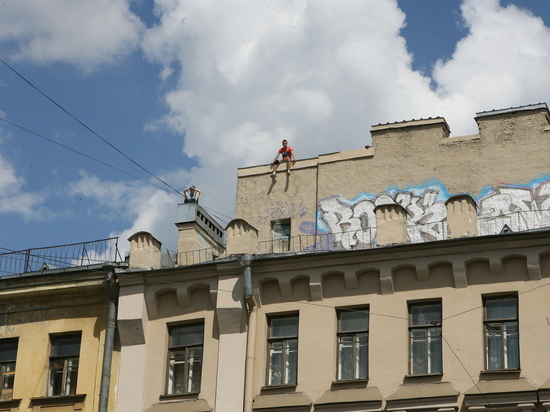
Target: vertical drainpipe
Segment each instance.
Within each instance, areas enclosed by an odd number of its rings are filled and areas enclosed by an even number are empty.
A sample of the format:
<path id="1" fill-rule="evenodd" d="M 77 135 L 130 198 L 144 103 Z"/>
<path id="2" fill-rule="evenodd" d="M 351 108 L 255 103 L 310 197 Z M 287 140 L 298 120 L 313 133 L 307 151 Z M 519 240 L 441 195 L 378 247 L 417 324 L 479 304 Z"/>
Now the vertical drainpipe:
<path id="1" fill-rule="evenodd" d="M 253 295 L 252 286 L 252 276 L 250 264 L 253 258 L 250 254 L 239 257 L 239 263 L 243 266 L 244 284 L 244 298 L 249 310 L 246 356 L 244 392 L 244 412 L 252 412 L 253 406 L 253 377 L 255 361 L 256 332 L 257 324 L 257 305 Z"/>
<path id="2" fill-rule="evenodd" d="M 108 404 L 113 353 L 114 347 L 114 341 L 116 325 L 118 292 L 116 286 L 116 278 L 113 272 L 111 270 L 106 276 L 105 280 L 109 293 L 109 301 L 107 323 L 105 337 L 101 383 L 100 392 L 99 412 L 108 412 Z"/>

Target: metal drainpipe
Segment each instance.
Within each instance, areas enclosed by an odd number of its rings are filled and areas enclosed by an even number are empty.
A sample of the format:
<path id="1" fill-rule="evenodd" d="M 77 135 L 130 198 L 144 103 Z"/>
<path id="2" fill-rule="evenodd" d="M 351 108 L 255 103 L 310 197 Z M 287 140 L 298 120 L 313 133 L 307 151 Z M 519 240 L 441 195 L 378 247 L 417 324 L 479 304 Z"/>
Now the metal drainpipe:
<path id="1" fill-rule="evenodd" d="M 99 412 L 108 412 L 108 404 L 112 362 L 112 358 L 114 347 L 114 341 L 116 325 L 118 292 L 116 288 L 116 278 L 113 272 L 108 272 L 105 279 L 109 292 L 109 301 L 107 323 L 106 329 L 101 382 L 100 391 L 100 395 Z"/>
<path id="2" fill-rule="evenodd" d="M 250 264 L 253 258 L 251 255 L 244 255 L 239 258 L 239 262 L 243 266 L 244 284 L 244 296 L 249 312 L 247 339 L 245 374 L 244 391 L 244 412 L 252 412 L 253 406 L 253 377 L 255 361 L 255 355 L 257 319 L 257 307 L 252 290 L 252 277 Z"/>
<path id="3" fill-rule="evenodd" d="M 248 325 L 247 348 L 245 374 L 244 403 L 244 412 L 253 412 L 253 381 L 255 362 L 256 340 L 256 336 L 258 308 L 254 299 L 252 297 L 248 303 L 250 308 Z"/>

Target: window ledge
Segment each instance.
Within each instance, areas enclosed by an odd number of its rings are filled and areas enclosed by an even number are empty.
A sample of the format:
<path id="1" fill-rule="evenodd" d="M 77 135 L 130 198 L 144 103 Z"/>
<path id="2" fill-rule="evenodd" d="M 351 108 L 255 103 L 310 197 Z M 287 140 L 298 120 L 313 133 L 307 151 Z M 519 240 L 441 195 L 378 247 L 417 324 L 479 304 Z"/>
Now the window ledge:
<path id="1" fill-rule="evenodd" d="M 293 383 L 291 384 L 272 385 L 267 385 L 261 388 L 262 392 L 264 390 L 272 390 L 290 388 L 295 388 L 297 387 L 297 383 Z"/>
<path id="2" fill-rule="evenodd" d="M 434 377 L 443 376 L 443 373 L 433 373 L 429 374 L 423 374 L 405 375 L 405 379 L 414 378 L 412 379 L 417 378 L 430 377 Z"/>
<path id="3" fill-rule="evenodd" d="M 369 379 L 367 378 L 363 378 L 361 379 L 350 379 L 340 380 L 336 380 L 331 383 L 334 385 L 343 385 L 353 383 L 368 383 Z"/>
<path id="4" fill-rule="evenodd" d="M 200 392 L 186 392 L 188 393 L 172 394 L 168 394 L 160 395 L 159 397 L 159 401 L 164 401 L 176 399 L 197 399 Z"/>
<path id="5" fill-rule="evenodd" d="M 74 405 L 83 404 L 86 394 L 76 394 L 74 395 L 48 396 L 40 397 L 35 397 L 30 399 L 32 407 L 38 406 L 40 407 L 44 406 L 61 405 Z"/>
<path id="6" fill-rule="evenodd" d="M 11 399 L 7 400 L 0 400 L 0 407 L 1 409 L 6 408 L 19 408 L 20 404 L 22 399 Z"/>
<path id="7" fill-rule="evenodd" d="M 481 376 L 482 375 L 497 374 L 517 374 L 521 372 L 521 369 L 517 368 L 519 369 L 510 369 L 490 370 L 486 370 L 480 371 Z"/>

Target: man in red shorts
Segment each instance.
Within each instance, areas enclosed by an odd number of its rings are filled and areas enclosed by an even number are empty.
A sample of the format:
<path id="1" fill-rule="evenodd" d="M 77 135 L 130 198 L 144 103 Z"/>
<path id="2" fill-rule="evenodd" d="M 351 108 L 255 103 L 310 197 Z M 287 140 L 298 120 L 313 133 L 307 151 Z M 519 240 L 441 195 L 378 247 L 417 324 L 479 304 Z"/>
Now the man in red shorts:
<path id="1" fill-rule="evenodd" d="M 287 140 L 283 140 L 282 143 L 283 147 L 277 151 L 277 153 L 271 165 L 273 169 L 273 171 L 270 176 L 275 179 L 276 173 L 278 167 L 281 162 L 278 159 L 279 155 L 282 155 L 282 161 L 287 163 L 286 164 L 287 175 L 290 175 L 290 171 L 292 166 L 292 162 L 296 160 L 293 149 L 288 146 Z"/>

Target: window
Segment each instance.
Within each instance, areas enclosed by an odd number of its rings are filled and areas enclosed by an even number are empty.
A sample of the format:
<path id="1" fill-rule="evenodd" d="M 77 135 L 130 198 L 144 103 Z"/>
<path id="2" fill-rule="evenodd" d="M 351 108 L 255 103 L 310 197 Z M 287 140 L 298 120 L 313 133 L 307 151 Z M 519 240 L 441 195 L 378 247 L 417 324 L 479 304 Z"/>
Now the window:
<path id="1" fill-rule="evenodd" d="M 0 401 L 11 400 L 12 397 L 15 375 L 16 358 L 18 343 L 18 338 L 13 339 L 4 339 L 0 340 Z"/>
<path id="2" fill-rule="evenodd" d="M 76 394 L 78 368 L 81 339 L 81 333 L 76 334 L 58 335 L 50 337 L 51 344 L 48 391 L 48 396 L 72 395 Z"/>
<path id="3" fill-rule="evenodd" d="M 338 367 L 337 380 L 364 379 L 368 378 L 368 343 L 369 313 L 368 308 L 359 308 L 355 309 L 342 309 L 337 311 L 338 321 Z"/>
<path id="4" fill-rule="evenodd" d="M 200 391 L 203 352 L 204 330 L 204 322 L 199 323 L 185 324 L 170 327 L 169 331 L 170 335 L 169 361 L 168 394 L 174 394 L 195 393 Z"/>
<path id="5" fill-rule="evenodd" d="M 486 358 L 486 370 L 519 369 L 519 342 L 518 319 L 518 303 L 517 296 L 506 296 L 508 297 L 484 298 L 484 304 L 485 320 L 484 320 L 485 334 Z"/>
<path id="6" fill-rule="evenodd" d="M 426 303 L 417 303 L 409 305 L 409 325 L 410 347 L 410 375 L 421 375 L 442 373 L 442 308 L 440 302 L 428 302 Z"/>
<path id="7" fill-rule="evenodd" d="M 293 315 L 289 316 L 284 316 L 272 317 L 268 319 L 269 334 L 268 343 L 268 385 L 278 385 L 293 384 L 297 383 L 298 340 L 298 315 Z"/>
<path id="8" fill-rule="evenodd" d="M 290 250 L 290 244 L 291 224 L 289 218 L 284 220 L 280 220 L 272 221 L 273 252 L 284 252 Z"/>

